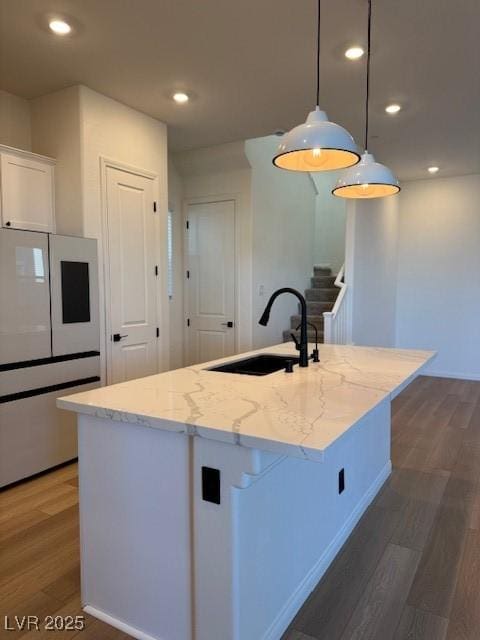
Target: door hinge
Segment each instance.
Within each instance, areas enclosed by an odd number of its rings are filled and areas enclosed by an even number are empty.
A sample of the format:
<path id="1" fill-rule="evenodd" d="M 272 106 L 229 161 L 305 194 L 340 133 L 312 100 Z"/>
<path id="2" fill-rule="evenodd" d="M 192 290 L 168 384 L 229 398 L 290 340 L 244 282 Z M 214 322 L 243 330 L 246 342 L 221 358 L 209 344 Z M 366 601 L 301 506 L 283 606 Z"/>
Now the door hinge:
<path id="1" fill-rule="evenodd" d="M 158 270 L 158 265 L 155 265 L 155 276 L 158 276 L 159 271 Z"/>
<path id="2" fill-rule="evenodd" d="M 187 322 L 187 326 L 190 327 L 190 320 L 188 317 Z"/>
<path id="3" fill-rule="evenodd" d="M 188 231 L 189 227 L 189 222 L 187 219 L 186 224 L 186 228 Z"/>
<path id="4" fill-rule="evenodd" d="M 155 200 L 153 203 L 153 211 L 156 212 L 157 210 L 157 203 Z"/>
<path id="5" fill-rule="evenodd" d="M 188 269 L 186 272 L 186 278 L 189 279 L 190 277 L 190 272 Z"/>
<path id="6" fill-rule="evenodd" d="M 158 338 L 160 334 L 159 327 L 157 327 L 156 330 L 156 337 Z"/>

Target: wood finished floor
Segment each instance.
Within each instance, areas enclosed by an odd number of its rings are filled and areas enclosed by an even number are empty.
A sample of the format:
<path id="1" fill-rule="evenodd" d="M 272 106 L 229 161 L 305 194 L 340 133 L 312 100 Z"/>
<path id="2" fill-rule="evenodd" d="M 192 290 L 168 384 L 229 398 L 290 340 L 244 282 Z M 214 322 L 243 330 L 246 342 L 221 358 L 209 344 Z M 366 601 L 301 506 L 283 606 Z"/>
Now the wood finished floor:
<path id="1" fill-rule="evenodd" d="M 420 377 L 392 403 L 392 449 L 393 473 L 291 625 L 283 640 L 480 640 L 480 382 L 476 382 Z M 86 615 L 86 629 L 76 632 L 5 631 L 4 616 L 27 615 L 80 615 L 77 474 L 76 465 L 71 465 L 0 493 L 0 638 L 123 640 L 130 636 Z"/>
<path id="2" fill-rule="evenodd" d="M 392 404 L 392 460 L 394 468 L 391 476 L 295 619 L 282 640 L 480 640 L 480 382 L 419 377 Z"/>

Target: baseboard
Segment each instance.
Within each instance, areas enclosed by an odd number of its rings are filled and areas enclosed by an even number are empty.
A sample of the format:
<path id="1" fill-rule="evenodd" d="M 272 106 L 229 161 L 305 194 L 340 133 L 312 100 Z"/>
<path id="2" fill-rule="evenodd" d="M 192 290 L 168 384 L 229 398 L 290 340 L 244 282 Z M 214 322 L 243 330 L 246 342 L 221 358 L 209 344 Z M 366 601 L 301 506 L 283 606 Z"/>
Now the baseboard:
<path id="1" fill-rule="evenodd" d="M 307 598 L 316 586 L 334 559 L 365 511 L 379 491 L 391 473 L 392 466 L 390 460 L 384 467 L 335 537 L 330 543 L 322 555 L 294 592 L 284 607 L 279 613 L 267 631 L 263 636 L 261 640 L 279 640 Z"/>
<path id="2" fill-rule="evenodd" d="M 4 485 L 0 485 L 0 492 L 11 489 L 23 483 L 26 483 L 33 480 L 69 465 L 74 463 L 78 461 L 78 457 L 75 457 L 55 465 L 42 470 L 38 472 L 19 479 Z"/>
<path id="3" fill-rule="evenodd" d="M 152 636 L 129 625 L 97 608 L 90 605 L 86 605 L 82 608 L 84 612 L 129 635 L 138 640 L 162 640 L 161 638 Z"/>
<path id="4" fill-rule="evenodd" d="M 480 381 L 480 373 L 473 373 L 467 374 L 463 373 L 442 371 L 438 371 L 432 372 L 427 369 L 422 371 L 420 375 L 423 375 L 433 377 L 438 377 L 452 379 L 468 380 L 475 381 Z"/>

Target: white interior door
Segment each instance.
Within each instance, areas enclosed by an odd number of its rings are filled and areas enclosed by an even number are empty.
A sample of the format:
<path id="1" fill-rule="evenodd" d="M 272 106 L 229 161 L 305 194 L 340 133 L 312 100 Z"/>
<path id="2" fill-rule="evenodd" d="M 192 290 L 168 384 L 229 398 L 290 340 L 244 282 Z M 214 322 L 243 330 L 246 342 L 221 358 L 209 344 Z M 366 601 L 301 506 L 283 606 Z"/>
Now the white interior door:
<path id="1" fill-rule="evenodd" d="M 153 180 L 148 178 L 115 168 L 106 167 L 107 199 L 108 253 L 110 320 L 106 325 L 110 327 L 111 339 L 110 360 L 107 364 L 108 383 L 115 383 L 152 374 L 157 371 L 157 333 L 155 243 L 156 231 L 154 205 Z"/>
<path id="2" fill-rule="evenodd" d="M 188 206 L 187 257 L 188 262 L 187 271 L 187 359 L 190 364 L 204 362 L 233 354 L 235 349 L 235 201 L 222 201 L 199 204 L 192 204 Z"/>

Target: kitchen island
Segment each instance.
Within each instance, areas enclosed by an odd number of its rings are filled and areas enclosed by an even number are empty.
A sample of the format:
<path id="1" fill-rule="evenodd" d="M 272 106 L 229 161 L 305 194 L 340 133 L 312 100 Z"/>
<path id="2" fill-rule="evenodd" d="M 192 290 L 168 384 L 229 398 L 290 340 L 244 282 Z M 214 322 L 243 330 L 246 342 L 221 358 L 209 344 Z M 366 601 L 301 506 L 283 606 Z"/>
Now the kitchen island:
<path id="1" fill-rule="evenodd" d="M 283 370 L 260 377 L 211 371 L 220 361 L 194 366 L 58 399 L 58 406 L 78 413 L 82 590 L 82 602 L 86 611 L 140 639 L 171 640 L 278 640 L 390 473 L 390 401 L 435 357 L 433 352 L 332 345 L 320 345 L 320 362 L 287 373 Z M 295 356 L 294 345 L 283 344 L 224 360 L 228 362 L 261 352 Z"/>

